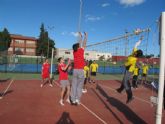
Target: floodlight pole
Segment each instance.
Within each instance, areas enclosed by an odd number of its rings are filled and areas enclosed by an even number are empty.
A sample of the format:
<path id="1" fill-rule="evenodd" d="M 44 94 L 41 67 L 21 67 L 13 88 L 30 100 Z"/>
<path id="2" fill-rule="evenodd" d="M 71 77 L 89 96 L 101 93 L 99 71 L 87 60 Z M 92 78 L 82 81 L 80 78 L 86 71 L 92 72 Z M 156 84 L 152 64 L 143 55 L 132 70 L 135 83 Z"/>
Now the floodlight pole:
<path id="1" fill-rule="evenodd" d="M 49 58 L 49 43 L 50 45 L 49 41 L 50 43 L 49 39 L 49 35 L 48 36 L 48 43 L 47 54 L 47 58 Z M 50 31 L 54 29 L 54 26 L 50 27 L 48 25 L 47 29 L 50 30 Z M 49 34 L 49 31 L 48 33 Z"/>
<path id="2" fill-rule="evenodd" d="M 164 74 L 165 68 L 165 12 L 162 12 L 160 22 L 160 65 L 159 78 L 159 82 L 158 97 L 157 105 L 156 118 L 156 124 L 161 124 L 162 120 L 162 110 L 163 100 L 164 84 L 164 78 L 165 74 L 164 76 L 165 72 Z"/>

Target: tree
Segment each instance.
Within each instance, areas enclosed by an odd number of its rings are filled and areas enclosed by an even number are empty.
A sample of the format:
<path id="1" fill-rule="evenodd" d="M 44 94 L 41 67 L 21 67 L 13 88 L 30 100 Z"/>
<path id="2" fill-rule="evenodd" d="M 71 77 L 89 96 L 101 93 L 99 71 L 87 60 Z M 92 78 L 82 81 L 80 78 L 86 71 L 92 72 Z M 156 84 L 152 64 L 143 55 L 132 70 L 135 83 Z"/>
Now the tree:
<path id="1" fill-rule="evenodd" d="M 11 39 L 10 35 L 7 29 L 5 27 L 4 29 L 1 33 L 0 31 L 0 51 L 3 51 L 8 50 L 9 46 L 10 48 Z"/>
<path id="2" fill-rule="evenodd" d="M 51 51 L 53 47 L 55 50 L 55 42 L 51 39 L 50 39 L 47 31 L 45 30 L 44 25 L 42 22 L 40 30 L 40 35 L 38 40 L 37 41 L 37 47 L 36 52 L 37 50 L 37 55 L 41 55 L 49 58 L 50 56 L 51 58 Z"/>

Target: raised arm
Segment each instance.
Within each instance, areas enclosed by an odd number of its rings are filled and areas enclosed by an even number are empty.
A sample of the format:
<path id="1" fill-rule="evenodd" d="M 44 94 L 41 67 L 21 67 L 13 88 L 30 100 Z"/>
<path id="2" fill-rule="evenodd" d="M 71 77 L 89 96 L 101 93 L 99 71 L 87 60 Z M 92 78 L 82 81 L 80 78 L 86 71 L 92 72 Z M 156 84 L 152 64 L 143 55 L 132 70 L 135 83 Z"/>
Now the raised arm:
<path id="1" fill-rule="evenodd" d="M 81 48 L 82 44 L 83 40 L 82 42 L 82 36 L 81 32 L 78 32 L 78 42 Z"/>
<path id="2" fill-rule="evenodd" d="M 88 35 L 85 31 L 84 34 L 84 38 L 82 46 L 85 50 L 86 47 L 86 44 L 88 36 Z"/>
<path id="3" fill-rule="evenodd" d="M 67 70 L 71 62 L 69 58 L 68 61 L 68 62 L 66 66 L 61 68 L 63 69 L 61 70 L 66 71 Z"/>
<path id="4" fill-rule="evenodd" d="M 140 45 L 142 40 L 143 40 L 143 36 L 141 36 L 139 40 L 140 41 L 137 41 L 134 47 L 135 50 L 139 45 Z"/>

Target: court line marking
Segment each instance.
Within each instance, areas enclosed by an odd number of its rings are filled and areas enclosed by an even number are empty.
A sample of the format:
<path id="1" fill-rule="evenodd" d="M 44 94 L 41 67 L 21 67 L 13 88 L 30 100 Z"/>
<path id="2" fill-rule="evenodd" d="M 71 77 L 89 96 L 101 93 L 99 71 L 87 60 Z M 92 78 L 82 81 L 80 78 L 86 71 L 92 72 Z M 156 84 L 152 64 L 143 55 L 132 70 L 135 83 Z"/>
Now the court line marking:
<path id="1" fill-rule="evenodd" d="M 107 122 L 106 122 L 102 119 L 96 114 L 86 106 L 81 102 L 80 105 L 84 107 L 85 109 L 99 120 L 104 124 L 107 124 Z M 56 82 L 55 83 L 59 88 L 60 86 L 60 84 Z"/>
<path id="2" fill-rule="evenodd" d="M 14 81 L 14 79 L 12 79 L 7 87 L 4 91 L 1 97 L 0 98 L 1 99 L 2 99 L 10 87 L 11 85 Z"/>
<path id="3" fill-rule="evenodd" d="M 151 105 L 152 104 L 148 101 L 143 99 L 136 96 L 134 96 L 134 98 L 140 101 L 147 103 Z M 109 89 L 115 92 L 116 92 L 116 90 L 110 87 L 100 84 L 98 84 L 105 88 Z"/>
<path id="4" fill-rule="evenodd" d="M 107 124 L 107 122 L 106 122 L 102 119 L 96 114 L 86 106 L 82 103 L 79 104 L 82 106 L 90 113 L 94 116 L 104 124 Z"/>

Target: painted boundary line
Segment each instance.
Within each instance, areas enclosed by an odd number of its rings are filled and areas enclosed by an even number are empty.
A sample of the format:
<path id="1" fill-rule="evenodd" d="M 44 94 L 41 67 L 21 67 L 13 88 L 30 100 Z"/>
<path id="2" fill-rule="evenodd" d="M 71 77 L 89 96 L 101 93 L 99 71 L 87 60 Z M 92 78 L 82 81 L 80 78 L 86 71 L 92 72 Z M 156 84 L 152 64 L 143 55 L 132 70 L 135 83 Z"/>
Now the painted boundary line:
<path id="1" fill-rule="evenodd" d="M 94 116 L 104 124 L 107 124 L 107 122 L 106 122 L 97 115 L 87 107 L 83 104 L 81 103 L 79 104 L 82 106 L 90 113 Z"/>
<path id="2" fill-rule="evenodd" d="M 0 98 L 1 99 L 2 99 L 10 87 L 11 85 L 14 81 L 13 79 L 12 79 L 7 87 L 4 91 L 1 97 Z"/>
<path id="3" fill-rule="evenodd" d="M 104 124 L 107 124 L 107 122 L 106 122 L 102 119 L 96 114 L 86 106 L 82 103 L 80 103 L 81 106 L 85 108 L 85 109 L 99 120 Z M 60 86 L 60 84 L 56 82 L 54 82 L 59 88 Z"/>
<path id="4" fill-rule="evenodd" d="M 134 98 L 140 101 L 147 103 L 151 105 L 152 104 L 148 101 L 143 99 L 136 96 L 134 96 Z M 109 89 L 115 92 L 116 92 L 116 90 L 107 86 L 100 84 L 98 84 L 105 88 Z"/>

